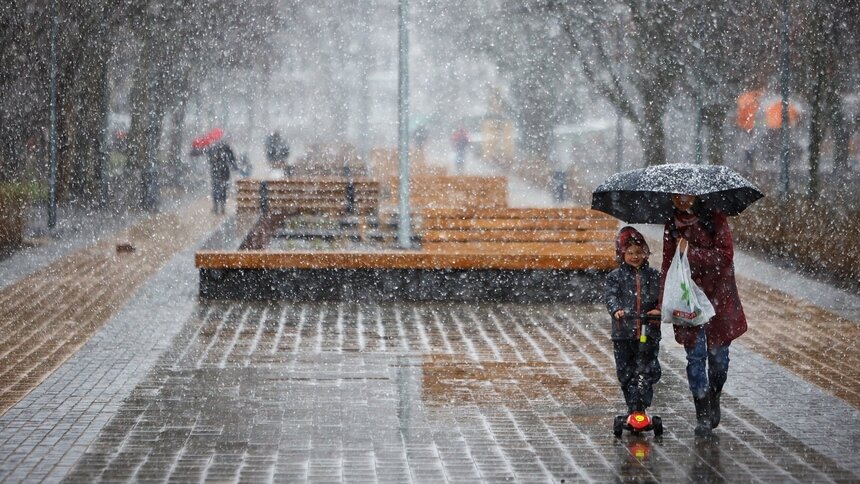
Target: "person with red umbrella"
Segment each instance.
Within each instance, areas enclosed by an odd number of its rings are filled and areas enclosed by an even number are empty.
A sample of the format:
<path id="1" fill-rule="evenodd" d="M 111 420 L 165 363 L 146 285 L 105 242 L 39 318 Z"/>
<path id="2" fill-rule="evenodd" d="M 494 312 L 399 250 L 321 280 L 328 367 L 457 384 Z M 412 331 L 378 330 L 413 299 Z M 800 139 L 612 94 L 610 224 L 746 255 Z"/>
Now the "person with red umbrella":
<path id="1" fill-rule="evenodd" d="M 205 154 L 210 165 L 210 172 L 212 183 L 213 213 L 224 214 L 227 196 L 227 188 L 231 170 L 238 170 L 236 158 L 232 149 L 223 139 L 224 133 L 222 129 L 216 128 L 208 133 L 192 140 L 192 155 Z"/>

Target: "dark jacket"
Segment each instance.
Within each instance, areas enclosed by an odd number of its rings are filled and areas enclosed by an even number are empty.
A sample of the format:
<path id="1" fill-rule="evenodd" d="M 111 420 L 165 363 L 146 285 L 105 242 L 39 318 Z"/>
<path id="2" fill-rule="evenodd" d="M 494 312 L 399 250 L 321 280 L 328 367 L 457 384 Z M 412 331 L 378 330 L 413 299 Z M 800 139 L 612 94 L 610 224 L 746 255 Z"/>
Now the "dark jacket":
<path id="1" fill-rule="evenodd" d="M 724 346 L 742 334 L 747 330 L 747 323 L 738 292 L 734 274 L 732 234 L 726 216 L 717 212 L 705 219 L 683 227 L 677 227 L 674 221 L 667 223 L 664 230 L 662 271 L 663 281 L 675 252 L 679 236 L 687 239 L 689 245 L 686 254 L 690 264 L 692 279 L 703 291 L 715 309 L 716 315 L 705 326 L 708 344 L 710 348 Z M 693 346 L 699 329 L 674 326 L 676 342 L 687 346 Z"/>
<path id="2" fill-rule="evenodd" d="M 290 148 L 288 142 L 284 139 L 283 139 L 279 133 L 273 133 L 267 137 L 265 141 L 266 155 L 267 159 L 270 164 L 286 161 L 289 157 L 290 153 Z"/>
<path id="3" fill-rule="evenodd" d="M 638 339 L 637 324 L 645 329 L 647 337 L 655 340 L 660 338 L 660 319 L 644 321 L 637 316 L 659 307 L 659 300 L 661 284 L 660 272 L 650 267 L 647 261 L 637 269 L 623 262 L 618 269 L 614 270 L 607 276 L 604 287 L 604 300 L 606 307 L 613 319 L 612 326 L 612 340 L 629 339 Z M 625 310 L 625 317 L 621 320 L 616 320 L 613 314 L 619 310 Z"/>
<path id="4" fill-rule="evenodd" d="M 230 177 L 230 171 L 238 169 L 235 156 L 231 148 L 225 143 L 220 143 L 211 147 L 206 150 L 208 160 L 210 164 L 210 171 L 213 182 L 222 183 L 226 183 Z"/>

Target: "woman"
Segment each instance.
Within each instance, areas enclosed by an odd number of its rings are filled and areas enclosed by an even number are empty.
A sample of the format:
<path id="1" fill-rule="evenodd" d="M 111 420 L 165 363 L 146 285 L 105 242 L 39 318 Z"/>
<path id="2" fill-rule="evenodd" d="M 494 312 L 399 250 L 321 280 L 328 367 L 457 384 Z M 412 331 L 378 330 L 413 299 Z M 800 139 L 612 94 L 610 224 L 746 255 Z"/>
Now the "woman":
<path id="1" fill-rule="evenodd" d="M 734 275 L 732 234 L 724 213 L 709 210 L 693 195 L 673 194 L 671 198 L 675 209 L 673 218 L 665 226 L 663 240 L 662 287 L 665 287 L 665 276 L 678 246 L 691 265 L 692 280 L 702 289 L 714 307 L 716 314 L 709 322 L 700 327 L 688 327 L 674 326 L 675 340 L 684 346 L 687 354 L 687 372 L 689 387 L 692 393 L 696 410 L 697 425 L 695 431 L 696 436 L 707 436 L 720 422 L 720 394 L 727 377 L 730 342 L 746 331 L 747 323 L 738 293 Z"/>

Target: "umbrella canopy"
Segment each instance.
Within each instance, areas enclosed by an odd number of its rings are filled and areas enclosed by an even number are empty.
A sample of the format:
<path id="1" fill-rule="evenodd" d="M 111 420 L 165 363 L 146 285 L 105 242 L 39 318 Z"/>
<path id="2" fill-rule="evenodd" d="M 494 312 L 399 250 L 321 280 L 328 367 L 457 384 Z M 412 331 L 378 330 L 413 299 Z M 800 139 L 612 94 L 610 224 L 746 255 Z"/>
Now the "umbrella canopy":
<path id="1" fill-rule="evenodd" d="M 697 195 L 705 205 L 728 215 L 737 215 L 754 202 L 764 196 L 754 185 L 732 169 L 721 165 L 665 164 L 614 174 L 593 191 L 591 208 L 607 213 L 628 223 L 664 223 L 672 219 L 674 207 L 671 201 L 671 194 Z"/>
<path id="2" fill-rule="evenodd" d="M 208 147 L 220 140 L 224 136 L 224 131 L 220 128 L 215 128 L 211 130 L 211 131 L 204 135 L 196 138 L 192 140 L 191 146 L 193 151 L 199 151 L 203 150 Z"/>

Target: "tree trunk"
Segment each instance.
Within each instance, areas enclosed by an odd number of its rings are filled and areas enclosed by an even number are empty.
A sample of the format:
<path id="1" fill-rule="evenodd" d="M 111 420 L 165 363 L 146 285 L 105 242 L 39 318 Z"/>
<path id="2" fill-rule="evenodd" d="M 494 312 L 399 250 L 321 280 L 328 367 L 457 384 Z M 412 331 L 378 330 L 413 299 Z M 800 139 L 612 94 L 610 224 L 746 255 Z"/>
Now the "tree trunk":
<path id="1" fill-rule="evenodd" d="M 56 196 L 58 201 L 70 201 L 72 193 L 71 185 L 74 174 L 72 167 L 73 163 L 73 155 L 70 145 L 71 127 L 73 116 L 73 92 L 71 76 L 67 71 L 67 66 L 58 65 L 56 101 L 57 118 L 56 149 L 57 176 L 56 181 Z"/>
<path id="2" fill-rule="evenodd" d="M 842 177 L 846 175 L 848 171 L 849 145 L 849 132 L 846 118 L 838 92 L 832 92 L 830 123 L 834 146 L 833 173 L 838 177 Z"/>
<path id="3" fill-rule="evenodd" d="M 143 195 L 142 182 L 142 174 L 147 162 L 148 135 L 150 98 L 153 94 L 150 90 L 149 86 L 151 63 L 150 54 L 145 51 L 151 45 L 146 45 L 135 68 L 130 96 L 130 124 L 128 134 L 128 151 L 126 189 L 129 200 L 135 202 L 141 200 Z"/>
<path id="4" fill-rule="evenodd" d="M 643 156 L 646 166 L 654 166 L 666 163 L 665 144 L 665 132 L 663 124 L 663 119 L 664 107 L 651 100 L 649 95 L 645 94 L 643 106 L 643 114 L 641 123 L 636 127 L 643 150 Z"/>
<path id="5" fill-rule="evenodd" d="M 848 65 L 849 53 L 845 51 L 843 34 L 845 34 L 843 20 L 839 17 L 838 6 L 836 11 L 830 11 L 830 21 L 827 26 L 826 41 L 830 71 L 827 95 L 828 110 L 834 150 L 833 171 L 837 179 L 841 179 L 848 173 L 849 139 L 848 121 L 842 103 L 842 95 L 844 91 Z"/>
<path id="6" fill-rule="evenodd" d="M 107 94 L 107 59 L 109 52 L 101 33 L 93 33 L 87 40 L 83 55 L 79 58 L 74 88 L 74 119 L 70 126 L 73 143 L 70 152 L 73 162 L 73 171 L 72 194 L 79 200 L 88 205 L 94 205 L 99 201 L 100 187 L 102 177 L 101 166 L 103 146 L 105 135 L 106 115 L 105 108 L 107 104 L 104 99 Z"/>
<path id="7" fill-rule="evenodd" d="M 824 131 L 824 112 L 823 108 L 824 94 L 826 87 L 826 78 L 823 60 L 820 54 L 816 53 L 811 61 L 813 68 L 817 73 L 810 104 L 811 113 L 810 118 L 808 150 L 808 158 L 809 180 L 807 194 L 810 199 L 817 200 L 820 194 L 819 181 L 819 171 L 821 152 L 821 147 Z"/>
<path id="8" fill-rule="evenodd" d="M 726 104 L 712 104 L 705 107 L 703 111 L 703 123 L 707 127 L 709 136 L 708 145 L 708 162 L 713 165 L 722 165 L 724 162 L 724 127 L 729 108 Z"/>

